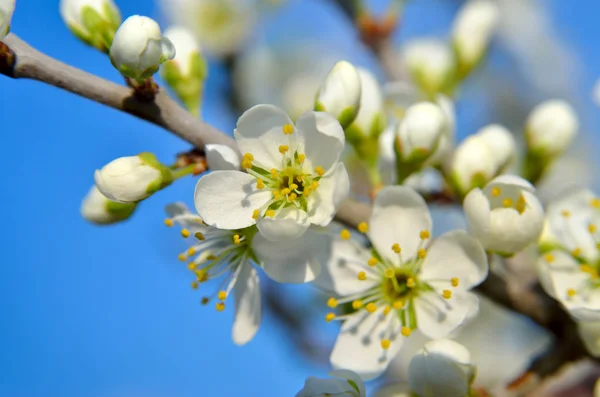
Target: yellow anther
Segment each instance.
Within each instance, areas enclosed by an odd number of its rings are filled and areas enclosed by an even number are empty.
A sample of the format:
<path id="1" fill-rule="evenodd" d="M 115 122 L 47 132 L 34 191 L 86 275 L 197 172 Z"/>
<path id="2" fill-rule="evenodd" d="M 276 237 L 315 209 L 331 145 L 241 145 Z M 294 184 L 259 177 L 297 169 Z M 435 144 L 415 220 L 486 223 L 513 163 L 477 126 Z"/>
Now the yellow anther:
<path id="1" fill-rule="evenodd" d="M 222 290 L 220 291 L 219 291 L 217 296 L 219 300 L 224 301 L 226 300 L 227 296 L 227 292 Z"/>
<path id="2" fill-rule="evenodd" d="M 214 260 L 218 258 L 215 255 L 211 254 L 209 255 L 208 255 L 206 259 L 209 260 Z"/>
<path id="3" fill-rule="evenodd" d="M 570 288 L 568 289 L 567 290 L 567 295 L 570 297 L 574 297 L 576 295 L 576 291 L 574 289 Z"/>
<path id="4" fill-rule="evenodd" d="M 313 181 L 310 186 L 310 189 L 314 191 L 315 189 L 316 191 L 319 186 L 319 182 L 317 181 Z"/>
<path id="5" fill-rule="evenodd" d="M 294 128 L 292 124 L 285 124 L 283 127 L 283 133 L 287 135 L 289 135 L 293 134 Z"/>
<path id="6" fill-rule="evenodd" d="M 368 265 L 372 267 L 377 265 L 378 261 L 376 258 L 372 257 L 368 260 Z"/>
<path id="7" fill-rule="evenodd" d="M 548 253 L 544 255 L 544 258 L 547 263 L 551 263 L 555 261 L 555 259 L 554 255 Z"/>
<path id="8" fill-rule="evenodd" d="M 262 189 L 264 188 L 264 184 L 263 180 L 259 179 L 258 178 L 256 185 L 257 189 Z"/>
<path id="9" fill-rule="evenodd" d="M 391 248 L 394 252 L 398 254 L 401 253 L 401 248 L 399 244 L 398 243 L 394 243 L 396 244 L 393 244 Z"/>
<path id="10" fill-rule="evenodd" d="M 580 248 L 576 248 L 572 250 L 572 253 L 571 251 L 572 256 L 577 257 L 581 256 L 582 252 L 582 249 Z"/>
<path id="11" fill-rule="evenodd" d="M 295 201 L 297 198 L 297 194 L 295 193 L 290 193 L 287 198 L 288 198 L 289 201 Z"/>
<path id="12" fill-rule="evenodd" d="M 340 231 L 340 236 L 343 240 L 347 240 L 351 238 L 351 234 L 348 229 L 344 229 Z"/>
<path id="13" fill-rule="evenodd" d="M 394 278 L 395 274 L 395 273 L 394 269 L 390 268 L 386 268 L 384 272 L 384 276 L 389 279 L 390 279 Z"/>
<path id="14" fill-rule="evenodd" d="M 273 167 L 270 171 L 270 173 L 273 178 L 277 178 L 278 176 L 278 170 L 274 168 Z"/>
<path id="15" fill-rule="evenodd" d="M 513 206 L 513 200 L 510 198 L 505 198 L 502 203 L 505 208 L 509 208 Z"/>
<path id="16" fill-rule="evenodd" d="M 430 232 L 428 230 L 424 230 L 420 232 L 420 236 L 421 240 L 425 240 L 430 238 Z"/>
<path id="17" fill-rule="evenodd" d="M 455 277 L 451 278 L 451 283 L 452 287 L 458 287 L 459 283 L 459 279 L 460 278 Z"/>
<path id="18" fill-rule="evenodd" d="M 409 288 L 414 288 L 416 284 L 415 279 L 411 277 L 409 277 L 406 281 L 406 286 Z"/>
<path id="19" fill-rule="evenodd" d="M 224 311 L 225 307 L 225 303 L 223 302 L 217 302 L 215 306 L 217 311 L 222 312 L 220 311 Z"/>
<path id="20" fill-rule="evenodd" d="M 330 322 L 335 319 L 335 313 L 327 313 L 325 317 L 325 320 L 328 322 Z"/>
<path id="21" fill-rule="evenodd" d="M 233 236 L 233 242 L 235 245 L 239 245 L 241 243 L 240 236 L 237 234 Z"/>
<path id="22" fill-rule="evenodd" d="M 197 281 L 193 281 L 192 283 L 191 281 L 191 288 L 193 289 L 197 289 L 199 285 Z"/>
<path id="23" fill-rule="evenodd" d="M 409 327 L 403 326 L 401 329 L 401 335 L 405 337 L 409 337 L 411 334 L 411 329 Z"/>
<path id="24" fill-rule="evenodd" d="M 370 313 L 374 313 L 377 309 L 377 307 L 375 303 L 371 302 L 366 305 L 366 310 Z"/>
<path id="25" fill-rule="evenodd" d="M 564 211 L 561 211 L 562 216 L 566 217 L 570 217 L 571 215 L 570 211 L 566 210 L 562 210 Z"/>
<path id="26" fill-rule="evenodd" d="M 365 222 L 361 222 L 357 227 L 360 233 L 366 233 L 368 230 L 368 224 Z"/>
<path id="27" fill-rule="evenodd" d="M 594 224 L 589 224 L 588 226 L 588 230 L 591 234 L 595 234 L 597 231 L 597 226 Z"/>
<path id="28" fill-rule="evenodd" d="M 274 217 L 275 215 L 275 211 L 273 210 L 268 210 L 265 212 L 265 216 L 270 217 Z"/>
<path id="29" fill-rule="evenodd" d="M 338 306 L 338 302 L 336 298 L 330 297 L 327 302 L 327 305 L 331 308 L 336 308 Z"/>
<path id="30" fill-rule="evenodd" d="M 443 291 L 442 295 L 444 299 L 450 299 L 452 296 L 452 292 L 453 291 L 445 289 L 447 290 L 443 290 Z"/>
<path id="31" fill-rule="evenodd" d="M 204 235 L 200 232 L 196 232 L 194 235 L 196 239 L 200 240 L 201 241 L 205 240 L 205 239 Z"/>
<path id="32" fill-rule="evenodd" d="M 309 187 L 305 187 L 303 192 L 302 193 L 304 197 L 308 197 L 312 191 L 312 190 L 309 185 Z"/>
<path id="33" fill-rule="evenodd" d="M 208 280 L 208 275 L 206 271 L 200 270 L 196 270 L 195 273 L 197 277 L 198 282 L 204 282 Z"/>
<path id="34" fill-rule="evenodd" d="M 281 194 L 283 195 L 287 195 L 291 193 L 291 190 L 289 188 L 285 188 L 281 190 Z"/>
<path id="35" fill-rule="evenodd" d="M 524 213 L 526 208 L 526 204 L 527 204 L 525 199 L 524 196 L 520 196 L 520 197 L 517 202 L 515 209 L 520 213 L 518 214 L 522 214 Z"/>
<path id="36" fill-rule="evenodd" d="M 203 297 L 201 300 L 201 304 L 206 305 L 208 302 L 209 304 L 210 299 L 207 297 Z"/>
<path id="37" fill-rule="evenodd" d="M 497 197 L 501 194 L 501 189 L 499 187 L 495 187 L 491 189 L 492 196 Z"/>
<path id="38" fill-rule="evenodd" d="M 187 229 L 182 229 L 181 232 L 182 237 L 184 238 L 188 238 L 190 235 L 190 231 Z"/>
<path id="39" fill-rule="evenodd" d="M 273 196 L 275 200 L 280 200 L 281 198 L 281 192 L 279 190 L 276 190 L 272 191 Z"/>
<path id="40" fill-rule="evenodd" d="M 322 166 L 318 166 L 314 168 L 314 172 L 320 176 L 324 175 L 325 171 Z"/>
<path id="41" fill-rule="evenodd" d="M 249 154 L 248 152 L 243 155 L 243 159 L 246 160 L 252 161 L 254 160 L 254 156 L 250 153 Z"/>
<path id="42" fill-rule="evenodd" d="M 242 168 L 248 169 L 253 167 L 253 162 L 251 160 L 245 159 L 244 159 L 241 164 Z"/>
<path id="43" fill-rule="evenodd" d="M 358 280 L 362 281 L 366 280 L 367 276 L 366 278 L 366 273 L 363 271 L 362 271 L 358 273 L 358 277 L 357 275 Z"/>
<path id="44" fill-rule="evenodd" d="M 185 253 L 181 253 L 178 255 L 178 259 L 183 262 L 187 261 L 187 257 Z"/>
<path id="45" fill-rule="evenodd" d="M 257 209 L 258 210 L 254 210 L 253 213 L 252 218 L 256 220 L 258 219 L 260 215 L 260 211 Z"/>
<path id="46" fill-rule="evenodd" d="M 285 154 L 289 149 L 289 146 L 287 145 L 280 145 L 279 147 L 279 151 L 281 154 Z"/>
<path id="47" fill-rule="evenodd" d="M 403 308 L 404 304 L 405 303 L 401 300 L 395 300 L 392 305 L 394 309 L 399 310 Z"/>
<path id="48" fill-rule="evenodd" d="M 417 253 L 417 255 L 419 259 L 423 259 L 427 256 L 427 252 L 426 249 L 422 248 L 420 248 Z"/>
<path id="49" fill-rule="evenodd" d="M 580 266 L 580 270 L 585 273 L 592 274 L 596 273 L 596 270 L 591 266 L 587 264 L 581 264 Z"/>
<path id="50" fill-rule="evenodd" d="M 600 208 L 600 198 L 595 198 L 590 201 L 590 205 L 594 208 Z"/>
<path id="51" fill-rule="evenodd" d="M 385 350 L 386 350 L 390 347 L 391 343 L 392 342 L 388 339 L 383 339 L 381 342 L 381 347 Z"/>
<path id="52" fill-rule="evenodd" d="M 174 223 L 172 219 L 168 218 L 164 220 L 164 224 L 169 227 L 173 227 L 174 225 Z"/>
<path id="53" fill-rule="evenodd" d="M 302 164 L 305 160 L 306 159 L 306 155 L 304 154 L 299 154 L 297 158 L 297 162 L 300 164 Z"/>
<path id="54" fill-rule="evenodd" d="M 188 269 L 191 271 L 195 270 L 197 268 L 197 264 L 193 262 L 189 262 L 191 263 L 188 263 Z"/>
<path id="55" fill-rule="evenodd" d="M 385 314 L 383 315 L 388 315 L 390 313 L 391 309 L 391 308 L 389 305 L 385 307 L 383 313 Z"/>
<path id="56" fill-rule="evenodd" d="M 298 189 L 298 185 L 294 183 L 290 184 L 289 188 L 292 190 L 294 190 Z"/>
<path id="57" fill-rule="evenodd" d="M 195 248 L 192 247 L 187 250 L 187 254 L 188 256 L 192 256 L 195 255 L 196 251 Z"/>
<path id="58" fill-rule="evenodd" d="M 361 300 L 354 300 L 352 303 L 352 308 L 356 310 L 360 309 L 362 307 L 363 303 Z"/>

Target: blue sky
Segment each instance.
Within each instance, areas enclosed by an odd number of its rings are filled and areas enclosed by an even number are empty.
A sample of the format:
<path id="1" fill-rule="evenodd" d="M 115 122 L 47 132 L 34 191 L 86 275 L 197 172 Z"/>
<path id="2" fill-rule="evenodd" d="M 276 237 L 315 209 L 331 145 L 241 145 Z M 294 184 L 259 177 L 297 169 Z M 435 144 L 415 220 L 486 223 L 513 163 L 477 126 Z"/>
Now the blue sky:
<path id="1" fill-rule="evenodd" d="M 137 214 L 129 222 L 111 228 L 97 228 L 86 223 L 78 214 L 81 200 L 93 183 L 93 170 L 115 158 L 150 150 L 166 163 L 189 146 L 155 126 L 43 84 L 30 81 L 14 81 L 0 76 L 2 131 L 0 138 L 3 189 L 0 201 L 5 213 L 2 225 L 3 263 L 0 272 L 0 397 L 58 396 L 99 397 L 291 396 L 300 389 L 307 375 L 323 375 L 326 368 L 314 368 L 301 358 L 286 341 L 286 335 L 267 314 L 256 338 L 244 348 L 235 347 L 230 338 L 231 310 L 221 313 L 199 305 L 200 294 L 189 289 L 189 274 L 175 257 L 186 247 L 176 231 L 163 227 L 163 206 L 175 200 L 190 203 L 195 180 L 186 178 L 141 204 Z M 19 0 L 12 30 L 39 49 L 63 61 L 117 82 L 121 80 L 105 56 L 83 46 L 71 36 L 58 15 L 58 1 L 38 0 Z M 558 28 L 586 64 L 579 92 L 589 91 L 600 71 L 597 16 L 600 12 L 600 4 L 594 0 L 573 2 L 555 0 L 551 4 Z M 206 121 L 229 131 L 235 121 L 223 106 L 224 76 L 214 69 L 207 88 Z M 439 2 L 423 0 L 423 8 L 414 8 L 410 15 L 417 17 L 425 9 L 431 17 L 425 24 L 407 23 L 408 33 L 421 33 L 430 24 L 432 33 L 444 32 L 434 26 L 447 23 L 452 7 L 434 8 Z M 119 0 L 123 16 L 136 13 L 157 16 L 151 1 Z M 588 95 L 582 98 L 589 136 L 597 134 L 597 116 Z M 345 24 L 341 21 L 317 27 L 342 36 Z M 305 28 L 313 31 L 318 24 L 313 18 Z M 301 300 L 304 288 L 294 287 Z"/>

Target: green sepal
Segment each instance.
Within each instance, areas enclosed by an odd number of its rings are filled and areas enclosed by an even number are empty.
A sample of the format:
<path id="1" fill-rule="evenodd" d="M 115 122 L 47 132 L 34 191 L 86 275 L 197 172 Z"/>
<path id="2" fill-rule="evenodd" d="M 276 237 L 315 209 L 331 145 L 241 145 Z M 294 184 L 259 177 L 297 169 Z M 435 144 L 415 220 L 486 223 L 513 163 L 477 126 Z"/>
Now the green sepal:
<path id="1" fill-rule="evenodd" d="M 355 389 L 357 393 L 360 393 L 360 390 L 358 386 L 354 381 L 350 379 L 346 379 L 347 383 L 354 389 Z"/>
<path id="2" fill-rule="evenodd" d="M 120 24 L 120 16 L 114 12 L 109 5 L 105 5 L 104 10 L 105 15 L 102 15 L 92 7 L 88 6 L 82 7 L 81 12 L 82 29 L 74 28 L 79 31 L 75 35 L 87 44 L 96 48 L 108 54 L 115 34 Z M 73 27 L 70 28 L 73 32 Z"/>
<path id="3" fill-rule="evenodd" d="M 160 172 L 161 177 L 150 183 L 145 191 L 150 195 L 164 188 L 172 183 L 174 179 L 170 169 L 166 166 L 158 161 L 156 157 L 153 153 L 147 152 L 142 152 L 138 156 L 144 164 L 152 167 Z"/>
<path id="4" fill-rule="evenodd" d="M 204 87 L 204 81 L 208 72 L 208 67 L 205 59 L 199 55 L 191 58 L 190 71 L 190 76 L 183 76 L 179 67 L 175 62 L 166 62 L 162 67 L 161 72 L 161 76 L 165 82 L 169 85 L 179 99 L 193 115 L 199 115 L 199 110 L 201 106 Z"/>
<path id="5" fill-rule="evenodd" d="M 396 161 L 396 184 L 400 185 L 413 174 L 420 171 L 423 167 L 426 160 L 430 157 L 432 152 L 425 152 L 421 150 L 414 150 L 407 159 L 404 159 L 403 148 L 401 140 L 396 136 L 394 140 L 394 149 Z"/>
<path id="6" fill-rule="evenodd" d="M 353 106 L 351 106 L 346 108 L 341 111 L 337 118 L 342 128 L 345 128 L 349 126 L 355 119 L 358 113 L 358 108 Z"/>
<path id="7" fill-rule="evenodd" d="M 121 203 L 108 200 L 105 205 L 106 211 L 111 214 L 114 218 L 115 222 L 124 220 L 129 218 L 133 213 L 137 207 L 137 203 Z"/>
<path id="8" fill-rule="evenodd" d="M 453 40 L 452 45 L 453 52 L 456 60 L 456 76 L 458 81 L 463 81 L 475 71 L 482 63 L 487 54 L 487 48 L 484 49 L 479 56 L 474 61 L 470 63 L 466 61 L 459 46 Z"/>
<path id="9" fill-rule="evenodd" d="M 314 108 L 314 111 L 322 112 L 326 112 L 326 109 L 323 103 L 317 100 L 316 100 Z"/>

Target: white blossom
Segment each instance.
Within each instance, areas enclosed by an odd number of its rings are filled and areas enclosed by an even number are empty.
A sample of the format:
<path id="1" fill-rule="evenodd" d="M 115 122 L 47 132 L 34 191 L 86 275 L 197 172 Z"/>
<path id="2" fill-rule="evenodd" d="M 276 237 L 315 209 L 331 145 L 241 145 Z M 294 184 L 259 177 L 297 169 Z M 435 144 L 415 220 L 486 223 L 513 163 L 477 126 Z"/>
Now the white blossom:
<path id="1" fill-rule="evenodd" d="M 427 342 L 423 349 L 412 357 L 408 370 L 408 380 L 412 390 L 420 397 L 463 397 L 469 394 L 470 387 L 475 377 L 475 368 L 471 361 L 470 353 L 464 346 L 450 339 L 441 339 Z"/>
<path id="2" fill-rule="evenodd" d="M 351 124 L 357 116 L 361 103 L 361 80 L 358 70 L 350 63 L 346 61 L 339 61 L 333 68 L 322 84 L 317 94 L 315 106 L 315 110 L 328 112 L 337 119 L 344 128 Z"/>
<path id="3" fill-rule="evenodd" d="M 408 108 L 404 117 L 399 124 L 396 133 L 396 138 L 397 152 L 400 154 L 402 163 L 421 163 L 430 157 L 437 149 L 439 142 L 445 131 L 447 122 L 448 122 L 443 110 L 435 104 L 430 102 L 420 102 Z"/>
<path id="4" fill-rule="evenodd" d="M 562 100 L 550 100 L 540 104 L 534 108 L 528 117 L 526 124 L 525 131 L 529 150 L 539 153 L 545 156 L 555 156 L 560 154 L 567 149 L 578 132 L 579 128 L 579 120 L 574 110 L 570 104 Z"/>
<path id="5" fill-rule="evenodd" d="M 499 9 L 497 4 L 491 0 L 470 0 L 460 10 L 454 22 L 452 30 L 452 36 L 453 44 L 458 56 L 459 61 L 462 67 L 469 69 L 476 65 L 485 53 L 488 47 L 492 36 L 498 24 L 499 16 Z"/>
<path id="6" fill-rule="evenodd" d="M 303 389 L 296 394 L 296 397 L 319 397 L 336 396 L 359 397 L 366 397 L 366 391 L 364 383 L 360 377 L 354 372 L 347 370 L 334 370 L 328 374 L 334 378 L 321 378 L 311 377 L 307 378 Z"/>
<path id="7" fill-rule="evenodd" d="M 238 170 L 241 165 L 241 161 L 239 155 L 229 146 L 217 144 L 205 144 L 205 150 L 208 169 L 213 170 Z"/>
<path id="8" fill-rule="evenodd" d="M 376 78 L 372 73 L 365 69 L 359 68 L 358 70 L 361 88 L 360 108 L 356 117 L 350 128 L 346 130 L 347 137 L 351 141 L 355 139 L 358 140 L 365 138 L 377 138 L 381 133 L 385 127 L 385 113 L 383 93 L 380 85 Z"/>
<path id="9" fill-rule="evenodd" d="M 475 134 L 468 137 L 458 146 L 454 152 L 448 167 L 453 183 L 458 190 L 460 194 L 465 194 L 475 187 L 479 186 L 483 186 L 493 178 L 497 172 L 497 162 L 493 153 L 493 148 L 489 146 L 487 142 L 478 135 Z"/>
<path id="10" fill-rule="evenodd" d="M 170 40 L 162 36 L 161 30 L 158 24 L 153 20 L 145 16 L 134 15 L 125 20 L 116 33 L 110 51 L 110 58 L 113 65 L 119 71 L 126 77 L 141 80 L 150 77 L 158 71 L 161 64 L 166 61 L 174 58 L 175 54 L 175 49 Z"/>
<path id="11" fill-rule="evenodd" d="M 251 0 L 160 0 L 161 6 L 172 24 L 185 27 L 192 32 L 204 50 L 211 56 L 222 57 L 235 52 L 242 46 L 251 32 L 257 16 L 255 10 L 256 2 Z"/>
<path id="12" fill-rule="evenodd" d="M 110 200 L 100 192 L 96 186 L 93 186 L 89 191 L 82 203 L 80 211 L 81 215 L 89 222 L 100 225 L 106 225 L 120 222 L 130 217 L 136 208 L 138 203 L 121 203 Z"/>
<path id="13" fill-rule="evenodd" d="M 508 168 L 514 161 L 516 157 L 516 143 L 512 133 L 509 130 L 502 126 L 497 124 L 493 124 L 482 128 L 476 133 L 491 149 L 492 156 L 491 160 L 494 161 L 494 168 L 500 172 L 503 170 Z"/>
<path id="14" fill-rule="evenodd" d="M 185 79 L 195 78 L 196 79 L 204 79 L 206 72 L 206 67 L 202 56 L 202 52 L 195 38 L 190 31 L 185 28 L 177 26 L 167 29 L 163 35 L 172 43 L 175 48 L 176 53 L 174 58 L 166 63 L 175 66 L 179 72 L 180 78 Z"/>
<path id="15" fill-rule="evenodd" d="M 12 18 L 15 8 L 16 4 L 16 0 L 0 0 L 0 41 L 8 34 L 10 27 Z"/>
<path id="16" fill-rule="evenodd" d="M 544 220 L 544 209 L 535 194 L 535 188 L 527 181 L 519 177 L 511 175 L 504 175 L 496 178 L 486 185 L 483 189 L 475 188 L 465 198 L 463 206 L 471 234 L 480 241 L 486 250 L 509 255 L 520 251 L 532 243 L 536 242 L 542 231 Z"/>
<path id="17" fill-rule="evenodd" d="M 282 109 L 269 105 L 258 105 L 245 112 L 238 121 L 234 135 L 243 157 L 241 167 L 246 171 L 215 171 L 201 178 L 198 182 L 195 193 L 195 205 L 200 215 L 209 225 L 224 229 L 240 229 L 256 224 L 261 234 L 271 241 L 292 240 L 301 236 L 311 224 L 322 226 L 329 224 L 341 202 L 349 194 L 349 180 L 345 166 L 339 160 L 344 144 L 344 133 L 339 123 L 331 115 L 321 112 L 308 112 L 297 120 L 295 126 Z"/>
<path id="18" fill-rule="evenodd" d="M 407 67 L 415 84 L 425 93 L 430 96 L 438 93 L 445 92 L 454 77 L 456 66 L 453 54 L 449 46 L 444 42 L 440 40 L 431 38 L 424 38 L 410 41 L 405 44 L 400 55 L 402 61 Z"/>
<path id="19" fill-rule="evenodd" d="M 547 211 L 547 227 L 540 241 L 540 248 L 543 253 L 538 262 L 541 283 L 548 293 L 556 299 L 579 321 L 600 321 L 600 295 L 599 268 L 600 254 L 598 226 L 600 222 L 600 199 L 589 190 L 577 190 L 549 204 Z"/>
<path id="20" fill-rule="evenodd" d="M 336 319 L 344 320 L 331 356 L 333 367 L 353 370 L 366 379 L 375 377 L 382 373 L 413 331 L 418 330 L 434 339 L 444 337 L 477 311 L 478 298 L 468 291 L 487 276 L 488 268 L 486 255 L 481 245 L 464 231 L 452 231 L 431 242 L 432 230 L 431 219 L 425 200 L 410 188 L 402 186 L 389 186 L 382 189 L 376 198 L 369 223 L 359 225 L 359 230 L 367 233 L 374 249 L 368 250 L 348 239 L 350 233 L 343 231 L 332 247 L 332 258 L 315 282 L 317 286 L 335 293 L 342 298 L 330 298 L 328 305 L 332 307 L 349 302 L 356 311 L 350 314 L 336 317 L 332 312 L 325 317 L 329 321 Z"/>
<path id="21" fill-rule="evenodd" d="M 115 34 L 121 23 L 121 17 L 120 12 L 113 0 L 60 0 L 60 13 L 63 20 L 74 35 L 87 44 L 105 52 L 109 50 Z"/>
<path id="22" fill-rule="evenodd" d="M 168 169 L 158 162 L 152 153 L 143 153 L 137 156 L 122 157 L 112 161 L 99 170 L 95 171 L 94 177 L 96 185 L 102 194 L 113 201 L 125 203 L 132 202 L 136 202 L 144 199 L 172 182 L 172 177 Z"/>

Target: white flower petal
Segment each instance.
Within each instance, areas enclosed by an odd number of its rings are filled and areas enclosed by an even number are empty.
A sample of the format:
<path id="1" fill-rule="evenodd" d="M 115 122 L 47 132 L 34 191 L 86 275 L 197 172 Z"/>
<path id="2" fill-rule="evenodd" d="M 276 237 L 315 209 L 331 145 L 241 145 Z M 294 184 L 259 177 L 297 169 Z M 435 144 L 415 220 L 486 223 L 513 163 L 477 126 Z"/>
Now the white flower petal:
<path id="1" fill-rule="evenodd" d="M 338 370 L 333 370 L 328 373 L 331 376 L 336 378 L 350 380 L 355 383 L 359 390 L 359 397 L 366 397 L 366 389 L 364 383 L 362 379 L 359 375 L 352 371 L 343 369 L 336 369 Z"/>
<path id="2" fill-rule="evenodd" d="M 595 321 L 593 322 L 578 322 L 578 332 L 585 345 L 587 350 L 595 357 L 600 357 L 600 321 Z M 598 394 L 595 394 L 596 397 Z"/>
<path id="3" fill-rule="evenodd" d="M 252 265 L 247 261 L 241 265 L 242 267 L 238 276 L 234 287 L 235 309 L 235 317 L 232 332 L 233 341 L 238 345 L 242 345 L 250 341 L 254 336 L 259 328 L 261 320 L 261 298 L 259 284 L 259 278 L 256 271 Z"/>
<path id="4" fill-rule="evenodd" d="M 370 257 L 370 252 L 352 239 L 348 240 L 343 240 L 339 238 L 334 238 L 331 248 L 331 256 L 323 268 L 319 276 L 314 282 L 315 285 L 323 290 L 333 292 L 341 296 L 348 296 L 359 292 L 366 291 L 380 282 L 380 275 L 373 269 L 366 265 Z M 364 271 L 367 275 L 367 279 L 362 281 L 358 279 L 357 275 L 360 271 Z"/>
<path id="5" fill-rule="evenodd" d="M 350 188 L 349 177 L 345 165 L 340 162 L 334 166 L 330 173 L 319 180 L 319 186 L 317 190 L 308 197 L 308 207 L 310 211 L 309 219 L 310 223 L 321 226 L 326 226 L 331 222 L 343 200 L 347 198 Z"/>
<path id="6" fill-rule="evenodd" d="M 392 245 L 399 244 L 402 250 L 402 256 L 404 261 L 415 255 L 420 241 L 420 231 L 427 230 L 431 232 L 432 228 L 431 217 L 427 205 L 422 197 L 417 192 L 410 188 L 402 186 L 391 186 L 383 189 L 376 198 L 373 206 L 373 210 L 369 224 L 369 238 L 380 255 L 396 265 L 400 264 L 399 257 L 392 249 Z"/>
<path id="7" fill-rule="evenodd" d="M 463 205 L 464 212 L 468 222 L 470 234 L 478 238 L 486 237 L 490 232 L 490 224 L 491 210 L 489 201 L 481 189 L 475 188 L 468 193 L 464 200 Z"/>
<path id="8" fill-rule="evenodd" d="M 468 315 L 478 308 L 478 300 L 477 295 L 457 289 L 453 291 L 451 299 L 446 300 L 442 298 L 436 292 L 430 292 L 422 293 L 415 302 L 418 327 L 421 332 L 430 338 L 437 339 L 445 337 L 462 323 Z"/>
<path id="9" fill-rule="evenodd" d="M 306 213 L 293 207 L 287 207 L 273 218 L 267 217 L 260 219 L 257 226 L 261 234 L 267 239 L 273 242 L 276 242 L 292 240 L 299 238 L 303 235 L 310 225 L 310 222 Z"/>
<path id="10" fill-rule="evenodd" d="M 288 240 L 275 243 L 268 240 L 258 232 L 254 237 L 252 243 L 252 248 L 258 259 L 261 263 L 266 274 L 275 281 L 283 283 L 303 283 L 313 281 L 319 274 L 330 255 L 330 250 L 331 244 L 329 236 L 309 229 L 303 236 L 295 240 Z"/>
<path id="11" fill-rule="evenodd" d="M 492 187 L 496 186 L 507 189 L 517 187 L 523 190 L 531 193 L 535 193 L 535 187 L 528 181 L 521 177 L 514 175 L 507 174 L 505 175 L 501 175 L 495 178 L 489 182 L 488 186 Z"/>
<path id="12" fill-rule="evenodd" d="M 296 125 L 300 136 L 304 137 L 306 160 L 313 168 L 320 166 L 326 171 L 338 163 L 340 155 L 344 149 L 345 139 L 344 131 L 338 121 L 328 113 L 309 111 L 302 115 L 297 121 Z"/>
<path id="13" fill-rule="evenodd" d="M 215 171 L 200 178 L 195 188 L 194 197 L 195 207 L 203 221 L 209 225 L 222 229 L 228 230 L 245 228 L 255 224 L 256 220 L 252 216 L 254 211 L 268 202 L 272 196 L 270 191 L 256 189 L 256 179 L 251 175 L 238 171 Z"/>
<path id="14" fill-rule="evenodd" d="M 390 314 L 384 317 L 383 308 L 371 314 L 363 310 L 349 317 L 343 324 L 330 357 L 331 363 L 334 368 L 352 370 L 366 380 L 372 379 L 378 376 L 387 368 L 389 361 L 393 359 L 402 346 L 404 338 L 399 333 L 401 325 L 397 316 Z M 386 350 L 381 347 L 381 339 L 390 339 L 391 343 L 390 347 Z M 395 337 L 390 337 L 391 330 Z"/>
<path id="15" fill-rule="evenodd" d="M 290 138 L 282 132 L 285 124 L 293 124 L 291 120 L 284 111 L 275 106 L 269 105 L 257 105 L 244 112 L 237 122 L 237 127 L 234 132 L 235 138 L 242 154 L 249 153 L 253 155 L 256 162 L 268 170 L 272 168 L 280 168 L 282 156 L 279 150 L 279 145 L 289 145 Z M 295 136 L 297 142 L 303 149 L 303 143 L 301 137 Z"/>
<path id="16" fill-rule="evenodd" d="M 553 285 L 555 294 L 555 298 L 561 302 L 573 317 L 581 321 L 600 321 L 600 291 L 595 288 L 591 290 L 583 288 L 587 285 L 590 276 L 578 269 L 571 270 L 573 271 L 555 270 L 550 271 L 550 275 Z M 569 296 L 567 291 L 572 289 L 576 292 L 574 296 Z"/>
<path id="17" fill-rule="evenodd" d="M 424 263 L 420 274 L 420 278 L 425 281 L 430 280 L 449 280 L 454 277 L 458 277 L 461 288 L 469 289 L 479 284 L 487 277 L 488 271 L 488 263 L 485 251 L 479 242 L 465 232 L 460 230 L 456 230 L 445 234 L 434 241 L 428 250 L 428 254 Z"/>
<path id="18" fill-rule="evenodd" d="M 207 163 L 210 170 L 238 170 L 240 167 L 240 159 L 238 154 L 231 148 L 225 145 L 215 144 L 207 144 L 205 147 L 206 157 Z"/>

